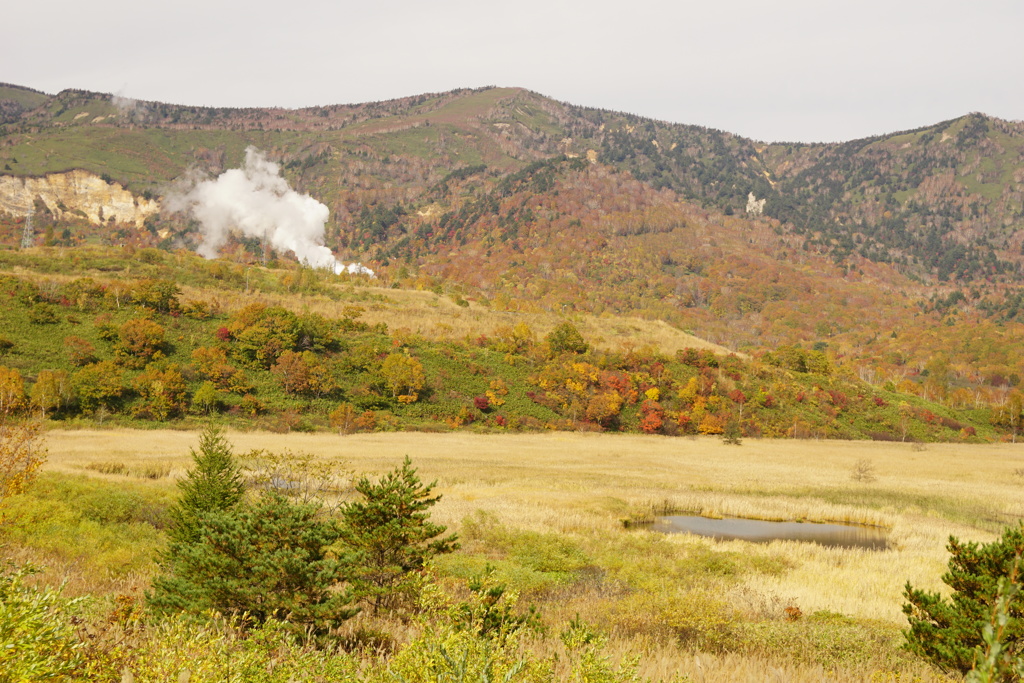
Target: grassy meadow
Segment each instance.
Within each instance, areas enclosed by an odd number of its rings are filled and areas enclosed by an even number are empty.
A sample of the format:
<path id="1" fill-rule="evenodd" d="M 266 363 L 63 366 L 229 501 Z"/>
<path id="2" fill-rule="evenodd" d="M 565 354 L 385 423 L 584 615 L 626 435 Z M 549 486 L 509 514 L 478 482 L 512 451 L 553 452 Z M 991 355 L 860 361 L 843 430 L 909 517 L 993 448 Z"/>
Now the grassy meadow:
<path id="1" fill-rule="evenodd" d="M 737 447 L 712 438 L 566 433 L 487 435 L 465 433 L 287 434 L 228 432 L 237 455 L 255 449 L 303 454 L 336 467 L 342 482 L 363 474 L 377 475 L 398 466 L 405 455 L 443 497 L 431 517 L 461 534 L 462 550 L 436 559 L 437 583 L 455 587 L 490 565 L 496 579 L 517 591 L 521 607 L 536 605 L 548 630 L 527 645 L 540 657 L 557 651 L 554 633 L 579 618 L 609 637 L 605 651 L 613 660 L 639 656 L 637 675 L 653 680 L 734 681 L 942 681 L 944 677 L 899 650 L 903 584 L 940 590 L 948 536 L 988 542 L 1001 526 L 1024 516 L 1024 450 L 1012 444 L 920 444 L 747 439 Z M 48 566 L 44 581 L 66 580 L 69 594 L 139 595 L 156 569 L 153 559 L 162 542 L 162 514 L 177 492 L 173 482 L 187 470 L 198 433 L 166 430 L 58 430 L 47 433 L 49 456 L 43 476 L 29 493 L 8 502 L 5 553 Z M 889 528 L 889 549 L 882 551 L 828 548 L 789 541 L 764 544 L 710 540 L 688 535 L 660 535 L 623 522 L 641 520 L 663 511 L 782 520 L 859 522 Z M 384 624 L 398 641 L 413 637 L 407 624 Z M 370 618 L 357 617 L 350 628 L 368 628 Z"/>

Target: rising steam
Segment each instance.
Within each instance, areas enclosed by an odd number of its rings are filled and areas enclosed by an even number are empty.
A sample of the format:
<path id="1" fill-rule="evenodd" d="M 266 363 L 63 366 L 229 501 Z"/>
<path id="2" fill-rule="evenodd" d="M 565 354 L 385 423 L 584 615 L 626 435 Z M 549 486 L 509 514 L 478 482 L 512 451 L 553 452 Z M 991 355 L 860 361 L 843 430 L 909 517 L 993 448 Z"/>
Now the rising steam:
<path id="1" fill-rule="evenodd" d="M 298 260 L 314 268 L 330 269 L 337 274 L 344 272 L 374 276 L 372 271 L 358 263 L 345 265 L 337 261 L 328 247 L 324 246 L 324 227 L 329 215 L 328 207 L 308 195 L 301 195 L 289 187 L 277 164 L 268 161 L 263 153 L 253 147 L 248 147 L 242 168 L 227 170 L 215 179 L 184 179 L 182 188 L 171 192 L 164 204 L 172 211 L 188 211 L 200 224 L 203 238 L 197 253 L 207 258 L 216 258 L 232 231 L 261 240 L 278 251 L 292 251 Z"/>

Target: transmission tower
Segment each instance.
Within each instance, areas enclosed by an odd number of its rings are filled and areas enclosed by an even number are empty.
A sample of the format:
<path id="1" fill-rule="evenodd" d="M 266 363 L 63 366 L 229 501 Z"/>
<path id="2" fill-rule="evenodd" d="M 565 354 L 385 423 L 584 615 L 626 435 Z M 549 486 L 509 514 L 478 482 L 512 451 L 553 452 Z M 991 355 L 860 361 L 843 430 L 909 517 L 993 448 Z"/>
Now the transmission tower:
<path id="1" fill-rule="evenodd" d="M 21 249 L 28 249 L 34 246 L 35 239 L 33 221 L 35 209 L 34 204 L 30 209 L 26 217 L 21 242 Z"/>

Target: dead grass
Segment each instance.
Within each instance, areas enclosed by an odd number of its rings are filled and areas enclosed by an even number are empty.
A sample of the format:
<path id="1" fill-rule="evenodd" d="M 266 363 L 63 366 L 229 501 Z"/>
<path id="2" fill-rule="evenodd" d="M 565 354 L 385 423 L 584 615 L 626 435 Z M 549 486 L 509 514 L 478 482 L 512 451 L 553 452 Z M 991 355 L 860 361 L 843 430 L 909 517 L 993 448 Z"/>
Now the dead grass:
<path id="1" fill-rule="evenodd" d="M 366 309 L 359 319 L 369 324 L 385 323 L 391 331 L 402 329 L 429 340 L 460 340 L 492 334 L 499 327 L 512 327 L 519 323 L 526 323 L 540 339 L 566 318 L 557 314 L 501 311 L 474 303 L 466 307 L 458 306 L 453 299 L 430 291 L 394 289 L 370 286 L 348 286 L 343 288 L 344 300 L 335 301 L 325 296 L 291 295 L 260 292 L 246 293 L 231 291 L 183 287 L 183 299 L 202 299 L 215 301 L 222 310 L 229 312 L 254 302 L 277 305 L 297 311 L 309 311 L 333 318 L 343 317 L 345 307 L 356 305 Z M 612 351 L 651 346 L 668 355 L 688 347 L 707 349 L 720 354 L 729 354 L 729 349 L 688 334 L 663 322 L 632 317 L 575 315 L 571 319 L 587 340 L 599 348 Z"/>
<path id="2" fill-rule="evenodd" d="M 781 609 L 794 606 L 807 616 L 824 610 L 893 629 L 905 621 L 900 609 L 904 582 L 939 591 L 947 557 L 945 546 L 950 533 L 966 539 L 991 540 L 994 521 L 1024 516 L 1024 487 L 1013 473 L 1024 465 L 1024 454 L 1013 444 L 987 445 L 934 444 L 924 453 L 896 443 L 745 440 L 742 447 L 726 446 L 718 439 L 560 433 L 491 435 L 401 433 L 348 435 L 229 432 L 237 454 L 256 448 L 307 453 L 343 465 L 358 474 L 378 474 L 393 468 L 408 454 L 425 480 L 435 480 L 443 498 L 432 516 L 455 530 L 482 510 L 506 528 L 554 535 L 615 553 L 656 547 L 665 558 L 714 553 L 787 569 L 744 573 L 738 583 L 722 583 L 716 598 L 751 618 L 782 618 Z M 838 549 L 794 542 L 719 542 L 687 535 L 654 538 L 650 531 L 625 531 L 621 521 L 639 512 L 665 507 L 716 514 L 814 521 L 839 520 L 882 525 L 891 531 L 888 551 Z M 197 433 L 173 431 L 81 431 L 48 432 L 49 470 L 117 480 L 151 471 L 170 471 L 167 486 L 190 466 L 189 449 L 198 444 Z M 755 654 L 680 654 L 678 649 L 653 642 L 644 645 L 643 674 L 657 680 L 666 672 L 687 672 L 693 680 L 867 681 L 942 680 L 923 669 L 912 678 L 894 677 L 877 661 L 835 671 Z M 613 598 L 606 587 L 594 586 L 545 604 L 545 612 L 554 620 L 599 616 Z M 873 462 L 876 482 L 851 481 L 850 470 L 865 457 Z M 635 634 L 614 634 L 610 648 L 638 652 Z M 125 471 L 103 474 L 120 461 Z"/>
<path id="3" fill-rule="evenodd" d="M 238 453 L 257 448 L 308 453 L 342 463 L 359 473 L 378 473 L 391 469 L 409 454 L 425 479 L 436 480 L 444 497 L 434 513 L 439 521 L 454 527 L 481 509 L 512 528 L 563 534 L 603 535 L 623 533 L 621 521 L 637 511 L 663 506 L 702 513 L 806 521 L 849 521 L 889 527 L 892 549 L 882 552 L 834 549 L 793 542 L 753 545 L 741 542 L 714 542 L 685 535 L 672 537 L 669 541 L 787 558 L 796 568 L 779 576 L 756 575 L 749 589 L 793 599 L 803 611 L 829 610 L 866 618 L 900 622 L 899 595 L 904 581 L 936 588 L 946 560 L 945 542 L 950 534 L 987 541 L 993 534 L 968 521 L 978 515 L 1000 518 L 1024 517 L 1024 491 L 1012 473 L 1024 463 L 1024 455 L 1012 445 L 934 445 L 925 453 L 914 452 L 906 444 L 746 440 L 741 448 L 725 446 L 718 440 L 594 434 L 518 434 L 500 435 L 396 433 L 351 435 L 232 432 L 228 436 Z M 47 469 L 116 479 L 125 473 L 102 474 L 114 462 L 124 463 L 126 473 L 169 472 L 174 479 L 189 467 L 189 449 L 198 443 L 197 433 L 166 431 L 50 431 Z M 876 464 L 877 483 L 850 482 L 850 467 L 866 456 Z"/>

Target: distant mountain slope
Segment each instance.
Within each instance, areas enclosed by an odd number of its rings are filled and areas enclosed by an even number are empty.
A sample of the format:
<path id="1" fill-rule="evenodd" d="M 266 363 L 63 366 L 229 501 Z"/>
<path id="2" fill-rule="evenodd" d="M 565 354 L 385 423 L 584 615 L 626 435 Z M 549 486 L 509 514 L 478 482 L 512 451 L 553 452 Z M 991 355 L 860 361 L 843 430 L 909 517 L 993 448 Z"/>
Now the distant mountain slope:
<path id="1" fill-rule="evenodd" d="M 670 187 L 685 197 L 730 213 L 745 211 L 750 193 L 764 201 L 763 214 L 777 219 L 806 239 L 811 248 L 828 253 L 840 264 L 854 253 L 874 261 L 899 263 L 908 272 L 940 280 L 1019 275 L 1024 243 L 1024 125 L 974 114 L 913 131 L 836 144 L 760 144 L 720 131 L 658 122 L 620 114 L 578 109 L 579 115 L 600 127 L 595 137 L 601 159 L 659 187 Z"/>
<path id="2" fill-rule="evenodd" d="M 239 165 L 249 144 L 280 164 L 289 184 L 328 205 L 327 245 L 342 259 L 366 262 L 387 282 L 474 298 L 500 309 L 637 314 L 667 322 L 733 348 L 753 351 L 782 343 L 825 344 L 835 354 L 901 377 L 920 372 L 939 353 L 968 381 L 1024 374 L 1024 353 L 1015 321 L 1024 319 L 1020 269 L 1024 219 L 1024 133 L 1023 126 L 974 114 L 913 131 L 838 144 L 764 144 L 716 130 L 573 106 L 519 88 L 485 88 L 415 96 L 384 102 L 316 107 L 301 110 L 205 108 L 142 102 L 72 89 L 52 96 L 15 86 L 0 86 L 0 175 L 31 176 L 82 168 L 145 197 L 161 196 L 169 183 L 192 167 L 213 174 Z M 36 212 L 33 227 L 44 243 L 67 247 L 83 243 L 195 248 L 194 223 L 179 214 L 150 217 L 142 230 L 110 220 L 74 223 L 75 207 Z M 26 240 L 25 216 L 0 216 L 0 242 L 13 247 Z M 244 262 L 268 258 L 257 241 L 240 239 L 227 248 L 229 258 Z"/>
<path id="3" fill-rule="evenodd" d="M 366 206 L 422 203 L 451 170 L 481 165 L 499 175 L 562 153 L 612 165 L 655 187 L 673 189 L 682 198 L 728 214 L 745 212 L 749 196 L 765 201 L 761 210 L 806 241 L 807 248 L 826 253 L 839 264 L 855 254 L 873 261 L 894 263 L 905 272 L 935 280 L 1019 277 L 1024 239 L 1024 125 L 974 114 L 912 131 L 837 144 L 762 144 L 721 131 L 563 104 L 518 88 L 490 88 L 421 95 L 384 102 L 317 107 L 299 110 L 206 108 L 131 101 L 108 95 L 70 90 L 51 96 L 15 86 L 0 86 L 0 161 L 6 174 L 31 175 L 81 168 L 106 175 L 140 191 L 159 192 L 162 185 L 195 164 L 214 173 L 238 163 L 246 145 L 255 144 L 283 163 L 293 182 L 330 205 L 337 235 Z"/>

